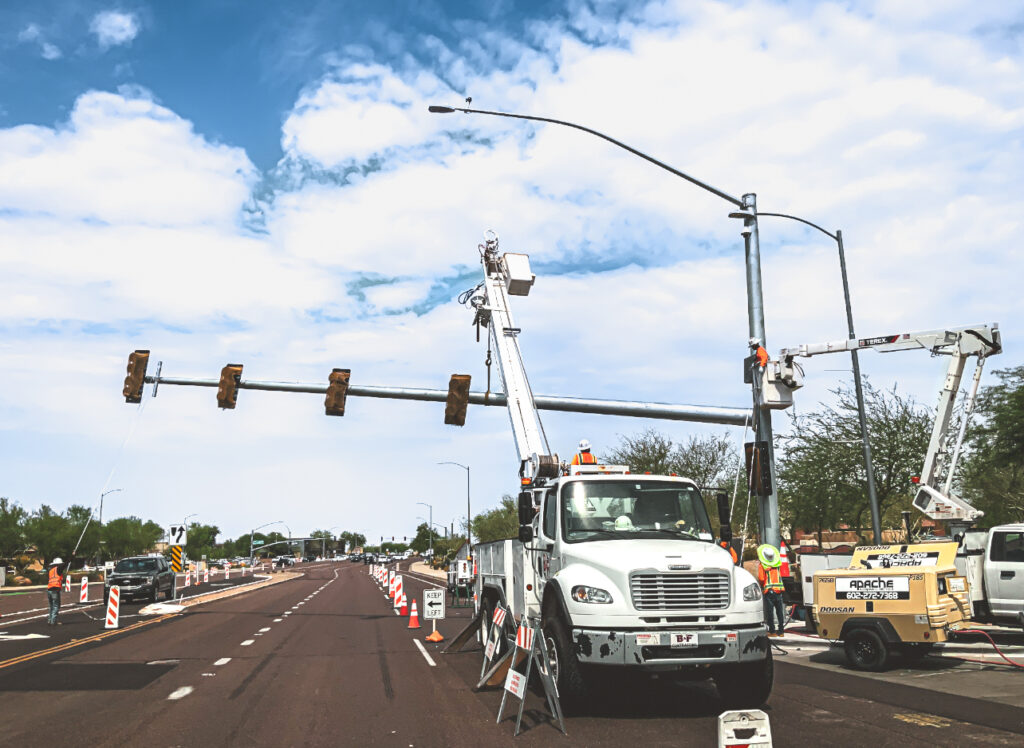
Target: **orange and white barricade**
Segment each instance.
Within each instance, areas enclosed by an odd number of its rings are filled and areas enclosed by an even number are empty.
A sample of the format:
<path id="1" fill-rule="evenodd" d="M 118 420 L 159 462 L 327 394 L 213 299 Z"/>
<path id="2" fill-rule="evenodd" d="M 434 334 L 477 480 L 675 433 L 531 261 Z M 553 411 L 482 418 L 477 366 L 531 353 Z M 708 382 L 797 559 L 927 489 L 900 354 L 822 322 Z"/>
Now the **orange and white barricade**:
<path id="1" fill-rule="evenodd" d="M 108 602 L 104 629 L 114 629 L 118 628 L 119 622 L 119 586 L 114 585 L 110 587 L 108 598 Z"/>
<path id="2" fill-rule="evenodd" d="M 80 592 L 80 596 L 79 603 L 88 603 L 88 577 L 83 575 L 81 582 Z"/>
<path id="3" fill-rule="evenodd" d="M 203 583 L 208 585 L 209 581 L 209 568 L 210 567 L 206 566 L 203 571 Z"/>
<path id="4" fill-rule="evenodd" d="M 70 575 L 69 573 L 65 578 L 63 587 L 65 592 L 69 593 L 72 591 Z"/>

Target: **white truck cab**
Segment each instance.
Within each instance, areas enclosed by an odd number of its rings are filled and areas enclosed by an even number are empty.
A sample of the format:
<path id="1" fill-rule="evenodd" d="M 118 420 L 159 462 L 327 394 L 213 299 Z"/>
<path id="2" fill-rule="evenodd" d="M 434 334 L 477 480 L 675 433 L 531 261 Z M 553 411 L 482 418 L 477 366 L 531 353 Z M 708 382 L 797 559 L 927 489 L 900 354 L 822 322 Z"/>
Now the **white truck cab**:
<path id="1" fill-rule="evenodd" d="M 964 534 L 956 561 L 957 569 L 968 578 L 975 618 L 1000 623 L 1009 623 L 1024 626 L 1024 524 L 1009 524 L 994 527 L 988 530 L 967 530 Z"/>
<path id="2" fill-rule="evenodd" d="M 713 677 L 724 700 L 741 707 L 759 706 L 770 695 L 773 665 L 764 621 L 761 589 L 753 575 L 734 565 L 728 551 L 716 544 L 700 490 L 687 478 L 610 472 L 604 467 L 572 466 L 574 474 L 520 495 L 520 520 L 530 520 L 522 540 L 497 541 L 477 547 L 480 570 L 477 593 L 485 609 L 485 623 L 496 605 L 508 607 L 515 618 L 539 619 L 553 657 L 559 690 L 566 702 L 581 699 L 588 688 L 587 669 L 625 667 L 650 671 L 680 671 L 697 678 Z"/>

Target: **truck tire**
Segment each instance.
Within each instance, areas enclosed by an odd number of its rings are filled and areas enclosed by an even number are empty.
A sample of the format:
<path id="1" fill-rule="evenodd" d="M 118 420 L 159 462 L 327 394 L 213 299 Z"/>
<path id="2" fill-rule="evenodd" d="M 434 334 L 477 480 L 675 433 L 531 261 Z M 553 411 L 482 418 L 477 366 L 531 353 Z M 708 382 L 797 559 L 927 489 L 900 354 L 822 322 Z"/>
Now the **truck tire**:
<path id="1" fill-rule="evenodd" d="M 774 678 L 773 656 L 769 647 L 766 657 L 761 661 L 721 666 L 714 671 L 713 678 L 721 700 L 728 709 L 759 709 L 768 699 L 772 690 Z"/>
<path id="2" fill-rule="evenodd" d="M 879 671 L 883 669 L 888 659 L 888 650 L 880 636 L 873 630 L 866 628 L 857 628 L 847 634 L 844 644 L 844 649 L 849 663 L 856 669 L 868 671 Z"/>
<path id="3" fill-rule="evenodd" d="M 176 580 L 172 580 L 165 593 L 164 599 L 167 601 L 173 600 L 175 594 Z"/>
<path id="4" fill-rule="evenodd" d="M 585 703 L 588 692 L 587 683 L 577 656 L 575 648 L 565 624 L 559 615 L 552 615 L 543 622 L 542 629 L 552 662 L 553 677 L 556 682 L 561 704 L 566 709 L 570 711 L 578 710 Z"/>

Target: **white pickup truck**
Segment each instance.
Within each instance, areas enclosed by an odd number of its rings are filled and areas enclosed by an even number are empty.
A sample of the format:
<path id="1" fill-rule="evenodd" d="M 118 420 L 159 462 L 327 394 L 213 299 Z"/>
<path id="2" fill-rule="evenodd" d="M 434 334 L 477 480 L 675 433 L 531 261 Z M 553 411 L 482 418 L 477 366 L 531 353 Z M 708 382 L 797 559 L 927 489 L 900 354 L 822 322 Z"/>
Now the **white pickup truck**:
<path id="1" fill-rule="evenodd" d="M 624 668 L 654 672 L 671 672 L 696 679 L 712 677 L 724 702 L 738 708 L 756 708 L 769 697 L 773 680 L 773 665 L 764 621 L 761 590 L 754 576 L 734 565 L 728 552 L 716 544 L 701 493 L 692 481 L 679 477 L 637 475 L 605 466 L 572 466 L 572 475 L 558 477 L 543 487 L 519 494 L 520 538 L 477 545 L 477 591 L 483 611 L 481 636 L 487 642 L 494 608 L 501 604 L 511 612 L 505 627 L 511 633 L 509 618 L 541 620 L 562 702 L 568 707 L 584 699 L 598 669 L 608 672 Z"/>

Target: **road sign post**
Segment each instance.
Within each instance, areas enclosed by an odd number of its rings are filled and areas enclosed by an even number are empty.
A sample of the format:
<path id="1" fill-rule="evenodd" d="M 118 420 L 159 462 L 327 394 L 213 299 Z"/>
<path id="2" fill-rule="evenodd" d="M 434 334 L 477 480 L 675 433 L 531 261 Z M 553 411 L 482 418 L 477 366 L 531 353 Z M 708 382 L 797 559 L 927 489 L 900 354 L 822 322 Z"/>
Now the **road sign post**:
<path id="1" fill-rule="evenodd" d="M 436 588 L 432 589 L 425 589 L 423 595 L 423 616 L 424 620 L 431 620 L 432 626 L 432 632 L 427 638 L 428 641 L 437 642 L 444 639 L 437 633 L 436 621 L 446 617 L 445 602 L 445 590 L 441 588 Z"/>
<path id="2" fill-rule="evenodd" d="M 179 546 L 187 545 L 187 526 L 183 524 L 181 525 L 171 525 L 168 532 L 170 545 Z"/>

